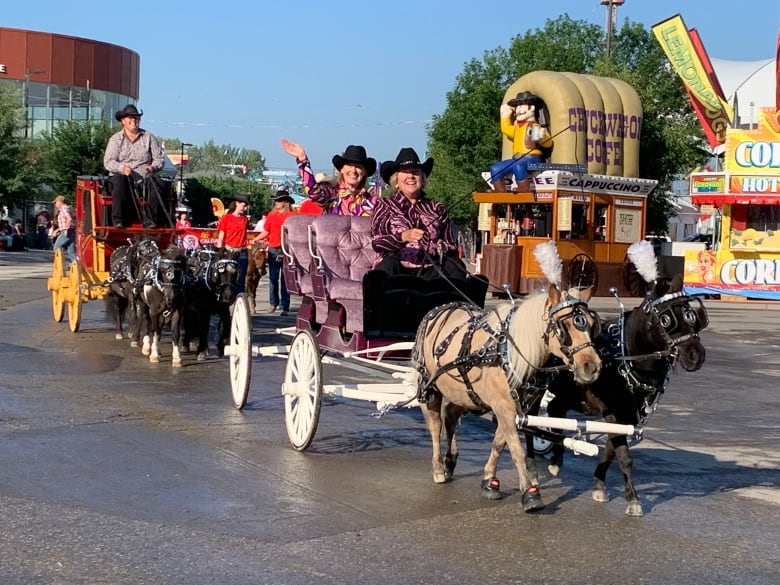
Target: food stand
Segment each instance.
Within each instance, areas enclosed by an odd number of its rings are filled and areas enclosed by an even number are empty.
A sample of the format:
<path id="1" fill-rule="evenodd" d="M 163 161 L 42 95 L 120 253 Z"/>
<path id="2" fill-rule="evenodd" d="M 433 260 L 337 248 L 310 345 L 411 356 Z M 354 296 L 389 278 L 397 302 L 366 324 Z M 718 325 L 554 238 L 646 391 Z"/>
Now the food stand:
<path id="1" fill-rule="evenodd" d="M 684 278 L 685 290 L 690 293 L 718 294 L 729 300 L 744 300 L 753 299 L 780 300 L 780 112 L 772 108 L 761 108 L 756 128 L 748 129 L 731 128 L 727 130 L 725 149 L 724 172 L 695 173 L 691 175 L 690 190 L 693 203 L 702 206 L 702 210 L 714 213 L 718 225 L 716 250 L 686 251 Z"/>
<path id="2" fill-rule="evenodd" d="M 549 170 L 532 177 L 530 191 L 522 193 L 474 193 L 474 200 L 480 204 L 480 229 L 483 233 L 482 271 L 493 285 L 508 283 L 511 292 L 525 294 L 545 284 L 544 277 L 533 255 L 533 250 L 537 244 L 550 239 L 555 240 L 562 259 L 570 260 L 580 254 L 586 254 L 594 260 L 600 276 L 600 288 L 620 285 L 622 278 L 620 273 L 628 246 L 643 238 L 648 194 L 656 186 L 656 181 L 643 179 Z M 599 290 L 597 294 L 604 294 L 607 290 Z"/>
<path id="3" fill-rule="evenodd" d="M 639 178 L 639 141 L 642 117 L 642 107 L 636 92 L 624 82 L 615 79 L 571 73 L 536 71 L 522 77 L 509 87 L 505 95 L 505 103 L 520 90 L 531 92 L 541 98 L 540 115 L 555 143 L 548 163 L 540 164 L 529 174 L 528 189 L 521 192 L 488 191 L 473 193 L 473 200 L 479 204 L 478 230 L 482 233 L 481 272 L 489 278 L 492 292 L 507 284 L 511 293 L 525 294 L 547 284 L 532 251 L 539 242 L 554 240 L 565 263 L 583 253 L 594 260 L 600 280 L 596 294 L 606 294 L 610 286 L 623 287 L 622 269 L 628 245 L 644 238 L 648 194 L 655 188 L 657 181 Z M 513 156 L 511 142 L 504 137 L 502 156 L 506 159 Z"/>

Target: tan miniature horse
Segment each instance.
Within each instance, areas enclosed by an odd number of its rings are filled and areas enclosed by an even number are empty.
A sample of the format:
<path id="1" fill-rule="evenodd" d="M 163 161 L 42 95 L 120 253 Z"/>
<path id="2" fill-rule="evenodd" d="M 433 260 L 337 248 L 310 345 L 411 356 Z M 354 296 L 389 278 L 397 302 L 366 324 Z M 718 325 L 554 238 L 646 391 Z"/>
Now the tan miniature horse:
<path id="1" fill-rule="evenodd" d="M 454 437 L 457 421 L 468 411 L 493 411 L 497 424 L 490 455 L 484 469 L 481 494 L 488 499 L 499 499 L 501 494 L 496 472 L 500 455 L 507 444 L 518 473 L 524 511 L 533 512 L 544 508 L 538 486 L 533 484 L 526 469 L 526 451 L 519 438 L 516 421 L 526 384 L 552 354 L 561 358 L 580 384 L 591 383 L 598 377 L 602 362 L 591 341 L 599 328 L 598 317 L 586 307 L 593 290 L 561 292 L 553 283 L 547 293 L 537 293 L 520 304 L 507 302 L 490 311 L 482 311 L 470 305 L 459 303 L 437 308 L 428 314 L 418 330 L 415 360 L 420 376 L 419 398 L 433 444 L 433 475 L 435 483 L 443 483 L 451 479 L 457 457 L 457 445 Z M 448 449 L 443 460 L 440 446 L 442 423 L 446 429 Z"/>
<path id="2" fill-rule="evenodd" d="M 250 304 L 250 314 L 254 314 L 256 306 L 256 292 L 261 277 L 266 274 L 268 257 L 265 248 L 258 246 L 254 246 L 250 249 L 248 266 L 245 283 L 245 289 L 246 295 Z"/>

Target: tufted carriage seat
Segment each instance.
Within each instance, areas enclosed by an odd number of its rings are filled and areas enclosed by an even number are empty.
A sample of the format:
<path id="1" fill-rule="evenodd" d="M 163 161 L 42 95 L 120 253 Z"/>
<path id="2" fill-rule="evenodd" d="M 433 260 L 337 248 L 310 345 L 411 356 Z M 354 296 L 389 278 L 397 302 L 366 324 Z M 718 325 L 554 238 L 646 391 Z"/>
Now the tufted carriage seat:
<path id="1" fill-rule="evenodd" d="M 371 246 L 371 219 L 366 217 L 322 215 L 315 216 L 311 224 L 311 235 L 312 247 L 315 252 L 312 274 L 313 296 L 318 305 L 323 302 L 336 301 L 343 307 L 346 313 L 346 330 L 351 331 L 363 331 L 363 299 L 362 278 L 373 266 L 378 258 Z"/>
<path id="2" fill-rule="evenodd" d="M 282 233 L 282 249 L 286 259 L 283 263 L 283 273 L 288 291 L 292 294 L 311 296 L 312 288 L 310 272 L 311 264 L 311 256 L 309 244 L 309 232 L 311 223 L 315 216 L 306 214 L 296 214 L 288 217 L 283 224 Z"/>
<path id="3" fill-rule="evenodd" d="M 371 246 L 371 219 L 366 217 L 323 215 L 319 216 L 300 215 L 292 216 L 285 221 L 283 232 L 283 247 L 287 258 L 284 269 L 287 286 L 291 293 L 304 295 L 304 306 L 314 304 L 316 309 L 313 320 L 321 325 L 327 319 L 334 319 L 348 332 L 362 332 L 369 338 L 413 338 L 424 315 L 433 307 L 455 301 L 465 301 L 464 294 L 476 304 L 483 306 L 487 288 L 487 280 L 480 276 L 470 277 L 466 282 L 458 283 L 459 292 L 443 279 L 423 280 L 410 275 L 389 276 L 382 272 L 371 270 L 379 258 Z"/>

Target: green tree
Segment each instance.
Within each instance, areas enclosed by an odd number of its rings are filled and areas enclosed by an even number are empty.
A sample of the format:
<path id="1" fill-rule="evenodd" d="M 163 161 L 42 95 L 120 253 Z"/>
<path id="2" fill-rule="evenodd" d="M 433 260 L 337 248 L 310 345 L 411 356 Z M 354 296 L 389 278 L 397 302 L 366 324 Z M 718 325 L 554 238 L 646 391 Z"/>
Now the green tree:
<path id="1" fill-rule="evenodd" d="M 106 173 L 103 163 L 103 158 L 108 139 L 117 130 L 104 121 L 87 121 L 65 120 L 58 123 L 50 133 L 44 133 L 37 145 L 40 157 L 39 169 L 41 182 L 48 184 L 56 193 L 68 196 L 74 192 L 77 176 L 82 175 L 98 175 Z"/>
<path id="2" fill-rule="evenodd" d="M 262 172 L 266 167 L 265 159 L 259 151 L 252 149 L 246 149 L 227 144 L 217 145 L 212 139 L 200 146 L 194 146 L 188 149 L 189 155 L 188 167 L 190 171 L 195 172 L 211 171 L 224 173 L 226 169 L 222 165 L 245 165 L 247 169 L 247 174 L 251 171 Z"/>
<path id="3" fill-rule="evenodd" d="M 640 172 L 643 177 L 659 180 L 659 185 L 649 200 L 647 229 L 661 234 L 667 231 L 667 219 L 671 214 L 671 206 L 666 195 L 672 179 L 702 161 L 701 134 L 681 83 L 667 67 L 663 54 L 651 34 L 640 24 L 625 23 L 614 37 L 611 59 L 606 60 L 603 54 L 603 31 L 601 27 L 564 15 L 554 20 L 548 20 L 543 27 L 513 38 L 508 49 L 499 48 L 486 52 L 482 60 L 474 59 L 466 63 L 453 88 L 448 94 L 445 112 L 435 117 L 429 130 L 429 153 L 436 158 L 436 167 L 427 188 L 431 196 L 449 203 L 453 219 L 462 225 L 472 225 L 477 211 L 469 194 L 486 189 L 480 174 L 501 157 L 501 142 L 498 124 L 498 109 L 507 87 L 524 74 L 537 70 L 567 71 L 612 76 L 625 80 L 639 92 L 644 109 Z"/>
<path id="4" fill-rule="evenodd" d="M 29 164 L 34 153 L 29 144 L 23 137 L 24 121 L 24 112 L 19 91 L 8 85 L 0 84 L 0 203 L 11 208 L 33 194 L 35 189 L 35 180 L 34 165 Z"/>

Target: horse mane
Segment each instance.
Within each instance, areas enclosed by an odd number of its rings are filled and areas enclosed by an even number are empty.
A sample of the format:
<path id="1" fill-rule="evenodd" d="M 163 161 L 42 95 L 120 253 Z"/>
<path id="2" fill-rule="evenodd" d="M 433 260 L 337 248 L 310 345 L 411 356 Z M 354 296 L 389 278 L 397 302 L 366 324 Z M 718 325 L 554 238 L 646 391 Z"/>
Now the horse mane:
<path id="1" fill-rule="evenodd" d="M 546 315 L 547 315 L 546 304 L 548 297 L 547 292 L 537 292 L 523 301 L 513 315 L 509 324 L 509 333 L 514 343 L 509 342 L 509 356 L 512 369 L 512 373 L 517 381 L 523 381 L 532 375 L 535 369 L 541 367 L 549 356 L 549 351 L 543 339 L 547 326 Z"/>

